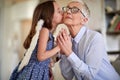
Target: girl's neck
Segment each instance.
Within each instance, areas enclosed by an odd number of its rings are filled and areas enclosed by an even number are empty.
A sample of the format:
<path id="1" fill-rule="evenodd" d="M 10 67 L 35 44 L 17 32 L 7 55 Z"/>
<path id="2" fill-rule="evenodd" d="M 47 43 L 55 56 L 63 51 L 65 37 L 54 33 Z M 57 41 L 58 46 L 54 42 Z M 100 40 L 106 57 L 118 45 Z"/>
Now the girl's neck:
<path id="1" fill-rule="evenodd" d="M 53 28 L 49 31 L 52 33 L 55 31 L 55 27 L 51 27 Z"/>
<path id="2" fill-rule="evenodd" d="M 53 24 L 52 27 L 53 28 L 49 31 L 52 33 L 55 31 L 57 24 Z"/>
<path id="3" fill-rule="evenodd" d="M 55 30 L 51 29 L 50 32 L 53 33 L 54 31 Z"/>

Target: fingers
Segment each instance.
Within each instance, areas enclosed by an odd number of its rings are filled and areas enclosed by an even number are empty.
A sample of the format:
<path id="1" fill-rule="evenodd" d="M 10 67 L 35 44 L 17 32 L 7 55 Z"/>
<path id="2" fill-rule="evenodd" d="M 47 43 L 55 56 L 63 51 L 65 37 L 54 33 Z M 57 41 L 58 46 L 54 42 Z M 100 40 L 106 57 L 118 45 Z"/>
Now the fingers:
<path id="1" fill-rule="evenodd" d="M 68 34 L 66 30 L 64 29 L 62 29 L 61 32 L 62 35 L 64 40 L 66 40 L 64 41 L 68 40 Z"/>
<path id="2" fill-rule="evenodd" d="M 65 39 L 66 41 L 65 34 L 61 33 L 59 36 L 59 41 L 63 44 L 65 44 Z"/>
<path id="3" fill-rule="evenodd" d="M 64 29 L 62 29 L 57 37 L 57 42 L 61 45 L 66 44 L 66 41 L 67 43 L 70 39 L 71 41 L 71 39 L 66 30 Z"/>
<path id="4" fill-rule="evenodd" d="M 70 54 L 72 51 L 72 46 L 71 39 L 70 35 L 67 34 L 66 30 L 64 30 L 62 29 L 57 37 L 57 42 L 60 47 L 60 48 L 66 56 Z"/>
<path id="5" fill-rule="evenodd" d="M 66 41 L 68 38 L 67 39 L 67 34 L 63 31 L 61 34 L 64 40 Z"/>

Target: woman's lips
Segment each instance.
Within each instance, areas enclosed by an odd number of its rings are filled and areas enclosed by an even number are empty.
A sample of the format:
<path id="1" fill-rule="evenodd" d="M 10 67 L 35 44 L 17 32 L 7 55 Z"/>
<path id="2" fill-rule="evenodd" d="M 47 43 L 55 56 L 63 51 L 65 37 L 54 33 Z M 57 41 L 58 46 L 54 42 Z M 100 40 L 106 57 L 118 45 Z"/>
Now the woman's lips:
<path id="1" fill-rule="evenodd" d="M 73 19 L 71 17 L 67 16 L 66 15 L 65 19 Z"/>

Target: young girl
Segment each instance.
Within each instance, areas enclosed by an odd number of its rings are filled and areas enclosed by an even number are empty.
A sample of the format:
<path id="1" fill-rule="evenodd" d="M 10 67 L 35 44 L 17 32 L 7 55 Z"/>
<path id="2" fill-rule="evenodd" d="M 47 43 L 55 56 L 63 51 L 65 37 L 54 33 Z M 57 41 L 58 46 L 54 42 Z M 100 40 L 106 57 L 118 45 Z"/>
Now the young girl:
<path id="1" fill-rule="evenodd" d="M 49 80 L 49 68 L 50 58 L 56 54 L 56 53 L 60 51 L 60 49 L 58 45 L 55 48 L 54 45 L 54 39 L 53 34 L 52 34 L 55 29 L 57 25 L 61 23 L 62 17 L 61 11 L 59 5 L 53 0 L 49 0 L 47 1 L 40 4 L 39 3 L 37 7 L 36 7 L 33 15 L 33 19 L 30 33 L 29 34 L 24 43 L 24 48 L 27 49 L 31 46 L 30 45 L 32 39 L 36 32 L 35 27 L 36 29 L 37 23 L 40 19 L 43 19 L 44 21 L 43 25 L 39 33 L 39 38 L 35 48 L 34 49 L 31 55 L 31 57 L 27 65 L 25 66 L 19 71 L 18 70 L 20 63 L 13 72 L 10 78 L 10 80 Z"/>

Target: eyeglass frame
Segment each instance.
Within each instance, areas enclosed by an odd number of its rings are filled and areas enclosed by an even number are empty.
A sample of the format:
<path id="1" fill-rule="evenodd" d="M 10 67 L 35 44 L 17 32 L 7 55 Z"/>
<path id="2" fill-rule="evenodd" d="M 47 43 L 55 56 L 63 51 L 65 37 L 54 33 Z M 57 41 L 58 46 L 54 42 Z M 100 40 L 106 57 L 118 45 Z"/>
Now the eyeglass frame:
<path id="1" fill-rule="evenodd" d="M 67 12 L 69 9 L 71 12 L 71 13 L 76 14 L 79 10 L 81 14 L 85 17 L 86 17 L 84 13 L 83 13 L 79 8 L 75 7 L 70 8 L 72 7 L 66 6 L 64 7 L 62 7 L 63 12 Z M 72 13 L 72 9 L 73 9 L 76 8 L 78 11 L 74 13 L 73 11 Z M 63 8 L 68 8 L 68 10 L 64 11 L 66 10 Z"/>

